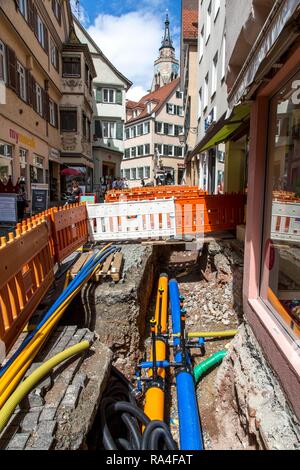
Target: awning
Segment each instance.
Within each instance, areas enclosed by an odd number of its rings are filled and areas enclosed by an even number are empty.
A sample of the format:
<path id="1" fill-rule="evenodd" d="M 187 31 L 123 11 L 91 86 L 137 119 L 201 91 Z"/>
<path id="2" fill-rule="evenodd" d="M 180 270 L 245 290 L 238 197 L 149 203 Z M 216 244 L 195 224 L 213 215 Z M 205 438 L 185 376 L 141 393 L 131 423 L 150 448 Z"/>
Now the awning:
<path id="1" fill-rule="evenodd" d="M 248 93 L 250 87 L 255 81 L 259 84 L 268 71 L 295 39 L 299 33 L 299 27 L 293 20 L 296 14 L 298 15 L 300 6 L 298 0 L 277 0 L 262 30 L 252 48 L 238 77 L 229 94 L 228 101 L 231 109 L 238 103 L 240 103 L 246 92 L 246 98 L 250 99 L 252 93 Z"/>
<path id="2" fill-rule="evenodd" d="M 233 133 L 242 126 L 250 113 L 250 104 L 243 104 L 234 108 L 232 112 L 228 112 L 223 115 L 216 124 L 209 129 L 205 136 L 202 140 L 194 149 L 188 159 L 189 160 L 194 156 L 219 144 L 227 141 Z"/>

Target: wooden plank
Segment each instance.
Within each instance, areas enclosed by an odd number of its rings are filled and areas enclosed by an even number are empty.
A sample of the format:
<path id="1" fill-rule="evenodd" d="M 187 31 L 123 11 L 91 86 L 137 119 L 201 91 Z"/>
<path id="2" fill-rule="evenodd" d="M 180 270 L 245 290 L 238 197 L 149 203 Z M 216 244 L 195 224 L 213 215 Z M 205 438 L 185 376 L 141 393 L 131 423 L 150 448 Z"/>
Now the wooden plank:
<path id="1" fill-rule="evenodd" d="M 100 282 L 100 279 L 106 277 L 109 273 L 110 267 L 114 257 L 114 253 L 112 253 L 106 260 L 102 268 L 100 267 L 96 272 L 93 279 L 95 283 L 96 282 Z"/>
<path id="2" fill-rule="evenodd" d="M 72 267 L 70 271 L 70 275 L 72 279 L 75 277 L 82 268 L 91 258 L 94 254 L 94 252 L 93 251 L 89 251 L 91 252 L 81 254 L 81 255 L 74 265 Z"/>
<path id="3" fill-rule="evenodd" d="M 121 252 L 117 252 L 119 253 L 116 253 L 113 261 L 111 267 L 110 274 L 113 281 L 118 282 L 119 282 L 121 277 L 121 273 L 123 262 L 123 255 Z"/>

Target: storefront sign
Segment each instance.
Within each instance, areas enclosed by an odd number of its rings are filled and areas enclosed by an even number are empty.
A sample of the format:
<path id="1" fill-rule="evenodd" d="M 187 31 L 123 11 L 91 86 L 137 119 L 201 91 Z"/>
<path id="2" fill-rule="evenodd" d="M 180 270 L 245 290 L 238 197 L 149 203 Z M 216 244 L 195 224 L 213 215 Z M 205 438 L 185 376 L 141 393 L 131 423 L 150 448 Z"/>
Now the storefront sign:
<path id="1" fill-rule="evenodd" d="M 49 150 L 49 159 L 52 161 L 56 161 L 54 162 L 60 163 L 60 154 L 59 150 L 55 149 L 56 148 L 52 148 L 50 149 Z"/>
<path id="2" fill-rule="evenodd" d="M 33 184 L 31 185 L 32 197 L 32 214 L 36 214 L 44 211 L 48 209 L 48 185 L 44 184 Z"/>
<path id="3" fill-rule="evenodd" d="M 17 195 L 8 193 L 9 194 L 0 194 L 0 222 L 4 222 L 17 223 L 18 219 L 17 218 Z"/>
<path id="4" fill-rule="evenodd" d="M 9 134 L 10 134 L 10 138 L 15 140 L 17 144 L 20 143 L 32 148 L 35 148 L 36 146 L 34 138 L 29 137 L 19 133 L 12 129 L 10 129 Z"/>

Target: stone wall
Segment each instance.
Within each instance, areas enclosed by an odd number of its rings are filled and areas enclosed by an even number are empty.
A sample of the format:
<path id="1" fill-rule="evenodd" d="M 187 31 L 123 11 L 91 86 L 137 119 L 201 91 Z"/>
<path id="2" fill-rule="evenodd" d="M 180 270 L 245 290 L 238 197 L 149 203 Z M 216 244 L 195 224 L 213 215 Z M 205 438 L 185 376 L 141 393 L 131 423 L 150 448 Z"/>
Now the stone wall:
<path id="1" fill-rule="evenodd" d="M 218 414 L 218 425 L 222 433 L 222 440 L 219 444 L 219 448 L 236 449 L 236 445 L 233 446 L 233 442 L 240 442 L 240 448 L 264 449 L 271 450 L 289 450 L 300 449 L 300 425 L 283 393 L 277 377 L 266 361 L 252 330 L 246 323 L 240 327 L 238 334 L 232 342 L 229 349 L 229 353 L 223 362 L 217 374 L 216 385 L 219 399 Z"/>

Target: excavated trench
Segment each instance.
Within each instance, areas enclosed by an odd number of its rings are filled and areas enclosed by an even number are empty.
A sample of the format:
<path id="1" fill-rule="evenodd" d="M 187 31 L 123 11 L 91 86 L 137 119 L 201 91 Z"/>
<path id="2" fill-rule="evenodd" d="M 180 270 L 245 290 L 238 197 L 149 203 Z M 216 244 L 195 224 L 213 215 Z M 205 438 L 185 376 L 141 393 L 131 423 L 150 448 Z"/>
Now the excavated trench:
<path id="1" fill-rule="evenodd" d="M 243 257 L 241 247 L 236 241 L 218 243 L 212 242 L 203 246 L 201 250 L 189 250 L 189 245 L 181 245 L 177 247 L 157 246 L 125 245 L 122 249 L 125 260 L 122 280 L 117 284 L 104 283 L 92 291 L 83 291 L 82 298 L 86 317 L 93 319 L 89 327 L 97 332 L 101 341 L 113 351 L 113 365 L 131 381 L 138 362 L 149 356 L 149 321 L 154 315 L 159 274 L 166 272 L 170 278 L 176 278 L 179 284 L 180 292 L 186 297 L 187 321 L 187 331 L 208 331 L 236 329 L 243 322 L 242 307 L 242 285 Z M 201 380 L 197 387 L 197 395 L 205 447 L 207 450 L 219 447 L 223 430 L 218 426 L 218 391 L 216 387 L 217 368 Z M 173 373 L 168 376 L 166 397 L 165 418 L 175 440 L 179 441 L 176 391 Z M 100 417 L 98 412 L 93 426 L 87 439 L 88 448 L 101 448 L 101 438 L 99 441 Z M 230 339 L 207 341 L 205 358 L 229 346 Z M 204 359 L 197 348 L 191 352 L 195 366 Z M 242 448 L 236 436 L 232 436 L 231 448 Z M 246 448 L 255 448 L 250 441 Z M 169 330 L 171 334 L 171 318 L 169 318 Z"/>

